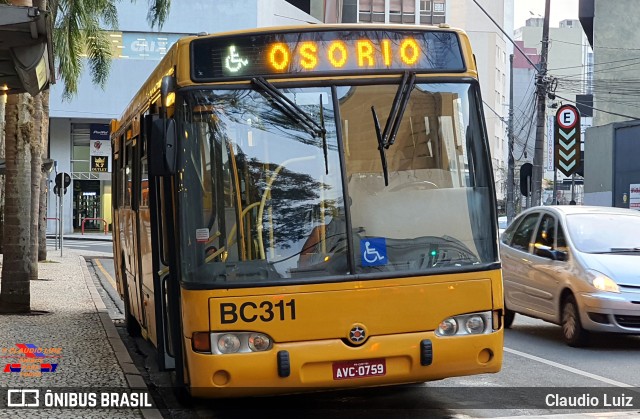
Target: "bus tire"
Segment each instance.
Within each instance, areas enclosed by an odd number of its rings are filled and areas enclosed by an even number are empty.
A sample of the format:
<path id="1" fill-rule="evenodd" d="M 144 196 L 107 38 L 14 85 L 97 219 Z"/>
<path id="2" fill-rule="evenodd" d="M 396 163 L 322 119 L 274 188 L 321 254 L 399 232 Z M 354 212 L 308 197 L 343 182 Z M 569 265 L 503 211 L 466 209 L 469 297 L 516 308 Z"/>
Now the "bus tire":
<path id="1" fill-rule="evenodd" d="M 174 395 L 177 401 L 184 407 L 192 407 L 194 403 L 194 399 L 191 395 L 187 387 L 184 383 L 178 383 L 175 370 L 170 372 L 171 383 Z"/>
<path id="2" fill-rule="evenodd" d="M 127 333 L 132 337 L 137 337 L 141 336 L 141 328 L 136 318 L 132 315 L 130 307 L 130 302 L 128 286 L 128 281 L 124 285 L 123 295 L 124 299 L 124 312 L 126 328 Z M 124 268 L 124 264 L 123 262 L 122 272 L 126 277 L 126 272 Z"/>
<path id="3" fill-rule="evenodd" d="M 504 324 L 504 328 L 507 329 L 511 328 L 512 325 L 515 317 L 515 312 L 506 308 L 506 305 L 504 308 L 504 320 L 503 318 Z"/>

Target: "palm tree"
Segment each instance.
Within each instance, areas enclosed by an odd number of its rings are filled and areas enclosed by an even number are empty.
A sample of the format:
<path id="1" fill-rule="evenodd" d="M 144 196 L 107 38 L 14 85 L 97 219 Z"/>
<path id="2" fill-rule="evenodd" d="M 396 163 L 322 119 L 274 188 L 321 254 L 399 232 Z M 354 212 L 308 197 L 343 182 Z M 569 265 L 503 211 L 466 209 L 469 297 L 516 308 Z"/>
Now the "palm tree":
<path id="1" fill-rule="evenodd" d="M 5 114 L 7 98 L 7 94 L 5 90 L 0 90 L 0 159 L 5 159 Z M 5 176 L 0 174 L 0 255 L 2 252 L 3 236 L 4 201 L 5 203 L 4 194 L 4 182 Z M 4 0 L 0 0 L 1 3 Z"/>
<path id="2" fill-rule="evenodd" d="M 31 153 L 29 149 L 34 127 L 34 122 L 31 116 L 33 112 L 33 98 L 28 93 L 8 95 L 6 109 L 5 142 L 6 146 L 5 155 L 6 172 L 5 195 L 5 212 L 2 278 L 2 286 L 0 290 L 0 312 L 30 312 L 30 233 L 31 193 L 23 193 L 30 188 Z"/>
<path id="3" fill-rule="evenodd" d="M 43 205 L 32 201 L 32 195 L 23 193 L 27 189 L 38 191 L 42 178 L 41 161 L 42 151 L 47 149 L 48 133 L 48 94 L 41 93 L 35 101 L 29 94 L 9 95 L 7 102 L 5 135 L 6 139 L 6 173 L 4 237 L 11 240 L 4 240 L 4 260 L 2 270 L 2 286 L 0 290 L 0 312 L 28 312 L 30 308 L 30 278 L 37 278 L 37 259 L 46 253 L 40 251 L 38 243 L 47 241 L 37 237 L 38 231 L 42 235 L 46 230 L 39 228 L 39 208 Z M 104 23 L 109 30 L 117 27 L 117 12 L 114 0 L 51 0 L 49 9 L 54 23 L 54 53 L 64 88 L 63 97 L 70 99 L 77 91 L 77 83 L 83 67 L 83 53 L 87 55 L 94 83 L 103 86 L 107 79 L 111 57 L 109 40 L 100 23 Z M 171 0 L 151 0 L 147 18 L 152 25 L 162 26 L 168 15 Z M 10 0 L 9 3 L 18 6 L 33 6 L 32 0 Z M 47 10 L 46 0 L 36 0 L 36 6 L 43 10 Z M 34 191 L 34 201 L 40 201 L 43 194 Z"/>
<path id="4" fill-rule="evenodd" d="M 103 87 L 107 79 L 111 60 L 111 42 L 102 24 L 106 25 L 107 29 L 116 29 L 118 25 L 116 0 L 86 0 L 82 1 L 64 0 L 50 0 L 51 10 L 54 26 L 54 53 L 60 76 L 64 85 L 63 98 L 71 99 L 77 92 L 78 80 L 83 68 L 83 54 L 86 54 L 91 71 L 93 83 Z M 151 26 L 161 28 L 168 16 L 171 0 L 149 0 L 149 8 L 147 19 Z"/>

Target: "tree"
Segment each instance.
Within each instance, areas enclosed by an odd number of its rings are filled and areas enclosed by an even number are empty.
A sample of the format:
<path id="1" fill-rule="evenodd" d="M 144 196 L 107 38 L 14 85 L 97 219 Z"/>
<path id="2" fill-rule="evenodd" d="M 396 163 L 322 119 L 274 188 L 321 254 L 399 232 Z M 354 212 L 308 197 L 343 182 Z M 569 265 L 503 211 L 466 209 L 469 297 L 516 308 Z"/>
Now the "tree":
<path id="1" fill-rule="evenodd" d="M 7 98 L 7 94 L 5 90 L 0 90 L 0 159 L 5 159 L 5 114 Z M 2 252 L 3 239 L 3 235 L 4 227 L 3 229 L 4 217 L 4 182 L 5 176 L 0 174 L 0 255 Z"/>
<path id="2" fill-rule="evenodd" d="M 30 312 L 30 271 L 31 193 L 23 193 L 30 188 L 30 175 L 31 163 L 30 142 L 33 135 L 34 123 L 32 116 L 33 110 L 33 98 L 28 93 L 8 95 L 6 109 L 5 141 L 6 147 L 5 153 L 6 171 L 5 196 L 4 253 L 2 271 L 2 286 L 0 290 L 0 312 Z"/>
<path id="3" fill-rule="evenodd" d="M 6 170 L 4 226 L 4 240 L 4 258 L 2 270 L 2 286 L 0 290 L 0 312 L 30 312 L 30 277 L 37 278 L 37 259 L 43 255 L 38 242 L 46 242 L 46 238 L 36 236 L 45 234 L 46 230 L 40 228 L 39 208 L 43 207 L 39 202 L 43 195 L 39 191 L 42 180 L 42 152 L 48 148 L 48 94 L 41 93 L 36 100 L 28 94 L 8 95 L 6 109 L 5 143 L 6 151 Z M 77 83 L 83 67 L 83 53 L 87 55 L 94 83 L 103 86 L 107 79 L 111 58 L 109 38 L 100 24 L 112 29 L 117 27 L 117 11 L 114 0 L 52 0 L 49 9 L 54 23 L 53 50 L 64 87 L 63 96 L 69 100 L 77 91 Z M 150 0 L 150 9 L 147 17 L 152 26 L 162 26 L 168 15 L 171 0 Z M 34 6 L 33 0 L 11 0 L 7 3 L 17 6 Z M 42 10 L 47 10 L 46 0 L 35 0 L 35 6 Z M 32 194 L 25 194 L 24 190 L 31 190 L 37 203 L 32 201 Z M 46 246 L 44 246 L 44 258 L 46 258 Z M 0 100 L 0 109 L 5 104 Z"/>

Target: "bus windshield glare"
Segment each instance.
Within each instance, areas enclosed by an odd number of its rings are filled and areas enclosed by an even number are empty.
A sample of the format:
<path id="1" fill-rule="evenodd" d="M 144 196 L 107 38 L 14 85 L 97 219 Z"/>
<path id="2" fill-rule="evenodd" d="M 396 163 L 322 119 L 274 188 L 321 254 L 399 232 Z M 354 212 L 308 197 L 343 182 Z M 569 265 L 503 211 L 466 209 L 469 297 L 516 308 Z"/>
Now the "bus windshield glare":
<path id="1" fill-rule="evenodd" d="M 475 83 L 427 83 L 419 79 L 411 83 L 399 101 L 399 84 L 343 85 L 316 87 L 280 87 L 253 81 L 251 88 L 186 90 L 179 95 L 175 114 L 180 135 L 178 190 L 182 279 L 212 287 L 259 285 L 277 280 L 286 282 L 339 280 L 357 274 L 361 278 L 376 278 L 391 272 L 396 276 L 465 271 L 498 261 L 489 209 L 492 201 L 489 154 L 483 144 L 479 97 Z M 395 130 L 393 141 L 380 142 L 383 137 L 389 139 Z"/>

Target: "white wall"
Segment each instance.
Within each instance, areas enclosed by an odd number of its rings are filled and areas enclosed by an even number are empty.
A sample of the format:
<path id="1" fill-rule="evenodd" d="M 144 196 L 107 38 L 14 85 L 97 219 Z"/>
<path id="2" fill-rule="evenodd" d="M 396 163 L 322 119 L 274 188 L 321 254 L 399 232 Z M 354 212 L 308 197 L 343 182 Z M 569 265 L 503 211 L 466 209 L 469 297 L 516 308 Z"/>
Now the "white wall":
<path id="1" fill-rule="evenodd" d="M 50 177 L 51 182 L 49 186 L 48 207 L 47 218 L 60 217 L 59 211 L 57 214 L 57 197 L 53 192 L 56 173 L 71 173 L 71 165 L 70 124 L 68 119 L 63 119 L 58 118 L 50 120 L 50 158 L 56 162 L 56 167 Z M 64 209 L 63 220 L 65 223 L 64 232 L 72 232 L 72 209 L 71 202 L 73 198 L 73 185 L 70 185 L 64 198 L 66 202 Z M 48 220 L 47 225 L 47 232 L 52 233 L 56 231 L 56 225 L 54 220 Z"/>

